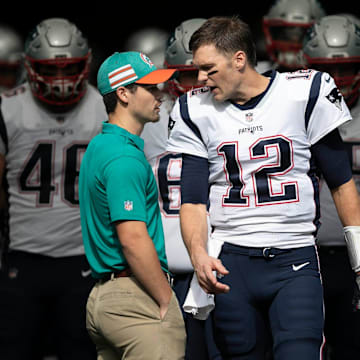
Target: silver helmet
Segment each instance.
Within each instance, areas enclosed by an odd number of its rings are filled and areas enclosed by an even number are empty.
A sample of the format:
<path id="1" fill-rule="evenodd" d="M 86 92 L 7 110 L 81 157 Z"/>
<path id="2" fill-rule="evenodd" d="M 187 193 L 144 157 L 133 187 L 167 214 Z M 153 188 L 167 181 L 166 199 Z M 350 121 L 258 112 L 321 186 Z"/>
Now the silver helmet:
<path id="1" fill-rule="evenodd" d="M 0 91 L 6 90 L 11 88 L 18 84 L 20 80 L 21 76 L 21 62 L 23 50 L 23 41 L 21 37 L 15 30 L 8 26 L 0 25 Z"/>
<path id="2" fill-rule="evenodd" d="M 67 20 L 62 18 L 51 18 L 40 22 L 30 34 L 25 43 L 25 65 L 28 75 L 28 79 L 32 89 L 33 94 L 43 102 L 53 105 L 71 105 L 77 103 L 84 95 L 86 91 L 91 55 L 87 40 L 76 26 Z"/>
<path id="3" fill-rule="evenodd" d="M 197 71 L 192 62 L 193 58 L 192 52 L 190 50 L 189 45 L 191 37 L 195 31 L 199 29 L 202 24 L 205 23 L 206 19 L 200 18 L 193 18 L 182 22 L 179 26 L 176 27 L 173 33 L 169 38 L 165 53 L 165 66 L 168 68 L 177 69 L 179 73 L 179 78 L 175 79 L 169 80 L 167 84 L 168 90 L 173 96 L 177 97 L 193 88 L 198 87 L 192 83 L 187 85 L 185 81 L 181 82 L 181 77 L 185 71 L 189 76 L 190 72 L 196 72 L 195 75 L 197 79 Z"/>
<path id="4" fill-rule="evenodd" d="M 265 35 L 267 52 L 272 61 L 280 66 L 290 70 L 303 67 L 301 60 L 300 51 L 302 47 L 302 43 L 307 30 L 312 26 L 315 21 L 326 15 L 320 3 L 316 0 L 277 0 L 270 8 L 268 13 L 263 18 L 263 30 Z"/>
<path id="5" fill-rule="evenodd" d="M 360 86 L 360 21 L 354 22 L 357 18 L 345 15 L 333 15 L 323 17 L 321 20 L 313 25 L 304 41 L 303 48 L 303 56 L 306 62 L 307 67 L 315 68 L 319 70 L 327 72 L 333 76 L 335 82 L 339 88 L 347 102 L 349 106 L 358 98 Z"/>
<path id="6" fill-rule="evenodd" d="M 127 39 L 124 45 L 124 51 L 138 51 L 143 53 L 147 55 L 152 61 L 157 68 L 163 68 L 164 64 L 164 58 L 165 50 L 167 42 L 169 35 L 166 31 L 159 28 L 153 27 L 149 27 L 137 31 L 131 34 Z"/>

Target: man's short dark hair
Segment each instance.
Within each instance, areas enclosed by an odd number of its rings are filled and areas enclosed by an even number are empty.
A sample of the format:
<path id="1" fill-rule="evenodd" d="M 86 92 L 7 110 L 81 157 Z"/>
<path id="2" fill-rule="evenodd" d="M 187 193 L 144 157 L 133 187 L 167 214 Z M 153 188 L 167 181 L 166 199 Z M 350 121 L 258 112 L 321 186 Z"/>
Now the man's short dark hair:
<path id="1" fill-rule="evenodd" d="M 120 101 L 117 96 L 116 91 L 114 91 L 107 94 L 103 95 L 103 100 L 107 114 L 113 113 L 115 111 L 118 101 Z M 126 88 L 130 90 L 128 91 L 135 92 L 136 88 L 137 88 L 137 84 L 133 83 L 134 84 L 127 85 Z"/>
<path id="2" fill-rule="evenodd" d="M 192 36 L 189 45 L 191 51 L 195 52 L 200 47 L 206 45 L 214 45 L 218 51 L 226 55 L 233 54 L 240 50 L 244 51 L 251 66 L 255 67 L 257 63 L 256 56 L 256 48 L 249 25 L 236 16 L 228 17 L 223 17 L 217 16 L 208 19 Z"/>

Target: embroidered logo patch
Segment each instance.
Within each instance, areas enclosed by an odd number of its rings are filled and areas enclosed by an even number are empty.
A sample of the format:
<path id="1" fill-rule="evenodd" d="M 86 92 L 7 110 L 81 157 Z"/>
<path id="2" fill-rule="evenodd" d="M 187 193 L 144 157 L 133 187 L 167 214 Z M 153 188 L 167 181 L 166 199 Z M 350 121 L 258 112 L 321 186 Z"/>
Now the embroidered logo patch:
<path id="1" fill-rule="evenodd" d="M 128 211 L 132 211 L 133 209 L 133 202 L 128 200 L 126 201 L 124 201 L 124 209 Z"/>
<path id="2" fill-rule="evenodd" d="M 342 99 L 342 96 L 339 90 L 336 87 L 331 90 L 331 91 L 326 97 L 329 101 L 335 105 L 340 111 L 342 111 L 342 107 L 341 103 Z"/>

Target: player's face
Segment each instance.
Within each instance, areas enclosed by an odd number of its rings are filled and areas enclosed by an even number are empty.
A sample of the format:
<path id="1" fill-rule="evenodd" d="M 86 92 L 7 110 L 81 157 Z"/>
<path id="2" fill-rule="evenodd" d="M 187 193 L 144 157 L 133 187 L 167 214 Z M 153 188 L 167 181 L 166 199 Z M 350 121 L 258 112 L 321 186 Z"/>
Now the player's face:
<path id="1" fill-rule="evenodd" d="M 194 65 L 199 69 L 198 78 L 199 82 L 210 88 L 215 100 L 219 101 L 223 101 L 235 98 L 236 91 L 239 85 L 239 73 L 235 68 L 233 59 L 224 55 L 217 50 L 214 45 L 203 45 L 195 52 L 193 60 Z"/>
<path id="2" fill-rule="evenodd" d="M 140 122 L 144 123 L 151 122 L 155 122 L 159 121 L 160 117 L 160 108 L 162 101 L 162 93 L 156 85 L 138 85 L 133 95 L 133 100 L 131 103 L 131 110 L 133 114 Z"/>

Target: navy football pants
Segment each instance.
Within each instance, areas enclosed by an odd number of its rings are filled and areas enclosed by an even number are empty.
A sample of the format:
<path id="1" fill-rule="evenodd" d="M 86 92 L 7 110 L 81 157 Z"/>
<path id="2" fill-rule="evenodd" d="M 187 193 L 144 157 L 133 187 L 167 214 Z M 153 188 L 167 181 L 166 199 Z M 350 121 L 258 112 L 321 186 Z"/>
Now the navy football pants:
<path id="1" fill-rule="evenodd" d="M 214 323 L 215 339 L 224 359 L 261 360 L 266 358 L 265 353 L 272 343 L 274 360 L 319 360 L 323 338 L 323 295 L 316 250 L 313 246 L 289 250 L 250 248 L 241 247 L 225 243 L 219 257 L 230 273 L 219 281 L 230 285 L 230 293 L 217 295 L 215 301 L 216 306 L 213 315 Z"/>

